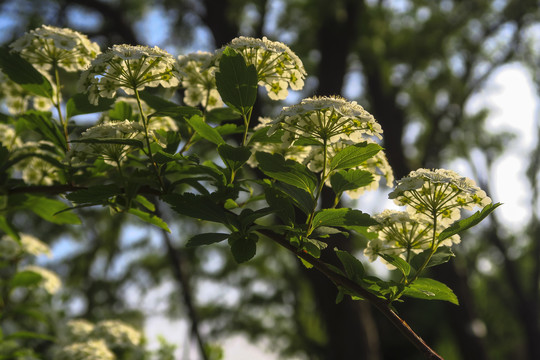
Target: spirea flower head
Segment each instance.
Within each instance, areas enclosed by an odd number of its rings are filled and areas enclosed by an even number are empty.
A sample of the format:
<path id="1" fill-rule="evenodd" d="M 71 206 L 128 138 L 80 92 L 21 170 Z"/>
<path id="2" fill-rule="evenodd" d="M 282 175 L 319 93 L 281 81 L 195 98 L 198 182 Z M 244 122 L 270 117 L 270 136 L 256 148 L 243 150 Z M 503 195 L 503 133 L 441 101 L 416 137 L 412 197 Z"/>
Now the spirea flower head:
<path id="1" fill-rule="evenodd" d="M 76 319 L 66 322 L 66 332 L 67 342 L 82 342 L 88 340 L 95 327 L 92 323 L 86 320 L 82 319 Z"/>
<path id="2" fill-rule="evenodd" d="M 175 59 L 167 52 L 156 47 L 124 45 L 115 45 L 107 51 L 98 55 L 92 62 L 89 68 L 83 72 L 78 84 L 79 90 L 88 92 L 90 102 L 97 105 L 99 97 L 113 98 L 118 90 L 121 89 L 131 96 L 135 90 L 139 91 L 147 87 L 156 87 L 160 85 L 166 88 L 178 86 L 179 82 Z"/>
<path id="3" fill-rule="evenodd" d="M 114 143 L 92 143 L 78 142 L 72 147 L 70 155 L 76 158 L 82 159 L 102 156 L 105 162 L 111 165 L 116 166 L 125 159 L 126 155 L 135 148 L 128 144 Z M 142 139 L 144 129 L 139 123 L 127 120 L 122 121 L 117 121 L 105 122 L 89 128 L 81 134 L 81 140 L 88 140 L 95 139 L 99 140 L 112 139 Z"/>
<path id="4" fill-rule="evenodd" d="M 21 247 L 24 252 L 31 255 L 38 256 L 44 254 L 51 258 L 52 254 L 50 247 L 45 243 L 33 236 L 28 234 L 21 234 L 20 237 Z"/>
<path id="5" fill-rule="evenodd" d="M 0 73 L 0 82 L 2 85 L 0 88 L 0 99 L 7 108 L 8 113 L 15 115 L 20 114 L 31 108 L 40 111 L 48 111 L 53 105 L 51 100 L 46 97 L 36 96 L 23 89 L 20 85 L 14 82 L 1 72 Z M 51 84 L 55 93 L 55 85 Z"/>
<path id="6" fill-rule="evenodd" d="M 51 161 L 57 163 L 61 162 L 63 158 L 63 150 L 58 148 L 56 145 L 49 141 L 41 140 L 37 142 L 28 141 L 13 149 L 14 156 L 18 156 L 25 157 L 25 159 L 17 163 L 15 168 L 21 171 L 23 180 L 28 184 L 41 185 L 51 185 L 60 179 L 58 168 L 51 163 Z"/>
<path id="7" fill-rule="evenodd" d="M 37 274 L 41 276 L 41 281 L 39 286 L 44 289 L 47 293 L 52 294 L 56 293 L 60 288 L 62 283 L 59 277 L 53 272 L 49 270 L 42 267 L 33 265 L 29 265 L 22 269 L 22 271 L 29 271 Z"/>
<path id="8" fill-rule="evenodd" d="M 11 260 L 15 258 L 20 255 L 22 251 L 20 243 L 14 239 L 7 235 L 5 235 L 0 238 L 0 258 L 8 260 Z"/>
<path id="9" fill-rule="evenodd" d="M 132 327 L 120 321 L 114 320 L 105 320 L 97 323 L 92 333 L 92 337 L 96 338 L 100 338 L 104 340 L 110 348 L 130 348 L 140 346 L 142 339 L 141 333 Z"/>
<path id="10" fill-rule="evenodd" d="M 350 102 L 340 97 L 332 96 L 330 97 L 315 97 L 302 100 L 300 104 L 284 108 L 279 115 L 273 122 L 270 133 L 279 129 L 285 130 L 283 142 L 290 145 L 299 139 L 314 139 L 322 144 L 336 143 L 347 139 L 355 143 L 364 141 L 374 136 L 381 139 L 382 129 L 373 116 L 362 107 L 355 102 Z"/>
<path id="11" fill-rule="evenodd" d="M 29 31 L 10 45 L 13 50 L 20 53 L 20 55 L 39 69 L 48 70 L 55 64 L 67 71 L 72 72 L 85 69 L 90 63 L 100 52 L 98 44 L 89 40 L 87 36 L 73 30 L 66 28 L 60 28 L 52 26 L 44 25 L 42 27 Z"/>
<path id="12" fill-rule="evenodd" d="M 55 359 L 60 360 L 112 360 L 116 359 L 115 355 L 111 352 L 103 340 L 86 340 L 88 341 L 67 345 L 60 349 L 56 355 Z"/>
<path id="13" fill-rule="evenodd" d="M 214 54 L 207 52 L 197 52 L 178 56 L 177 64 L 179 72 L 182 73 L 182 85 L 185 89 L 184 97 L 184 101 L 187 105 L 196 106 L 200 104 L 208 110 L 224 106 L 216 86 L 215 76 L 216 66 L 212 63 L 214 59 Z"/>
<path id="14" fill-rule="evenodd" d="M 290 48 L 283 43 L 269 40 L 265 36 L 261 39 L 241 36 L 232 40 L 227 46 L 239 52 L 244 58 L 248 65 L 252 64 L 256 67 L 259 85 L 264 86 L 267 91 L 269 97 L 273 100 L 280 100 L 287 98 L 289 86 L 293 90 L 299 90 L 303 88 L 306 75 L 302 61 L 299 58 Z M 225 49 L 220 49 L 218 55 Z"/>
<path id="15" fill-rule="evenodd" d="M 397 205 L 405 205 L 408 212 L 417 214 L 424 218 L 439 222 L 444 225 L 449 225 L 460 218 L 460 210 L 463 209 L 471 210 L 475 207 L 484 207 L 491 203 L 491 199 L 487 196 L 485 192 L 478 187 L 473 180 L 461 176 L 451 170 L 439 169 L 432 170 L 424 169 L 419 169 L 412 172 L 406 177 L 398 181 L 396 189 L 389 194 L 389 198 L 394 200 Z"/>
<path id="16" fill-rule="evenodd" d="M 416 254 L 428 249 L 436 249 L 439 245 L 449 246 L 460 241 L 459 235 L 455 235 L 445 240 L 441 243 L 438 242 L 436 236 L 442 228 L 440 225 L 433 234 L 433 223 L 415 214 L 411 214 L 405 211 L 385 210 L 382 213 L 372 216 L 379 224 L 375 225 L 369 227 L 369 231 L 377 233 L 377 238 L 369 241 L 368 245 L 364 252 L 368 259 L 373 262 L 381 255 L 398 255 L 408 262 Z M 395 268 L 382 259 L 390 269 Z"/>

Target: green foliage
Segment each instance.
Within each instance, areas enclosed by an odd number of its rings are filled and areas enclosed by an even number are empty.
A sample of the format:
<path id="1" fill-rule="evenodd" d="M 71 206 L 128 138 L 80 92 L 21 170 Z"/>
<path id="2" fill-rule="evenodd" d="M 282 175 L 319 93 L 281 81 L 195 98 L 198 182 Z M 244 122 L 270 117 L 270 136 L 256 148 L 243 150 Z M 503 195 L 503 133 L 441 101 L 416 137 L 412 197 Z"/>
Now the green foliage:
<path id="1" fill-rule="evenodd" d="M 450 302 L 456 305 L 459 305 L 458 299 L 451 289 L 444 284 L 433 279 L 427 278 L 417 278 L 413 283 L 406 287 L 403 293 L 406 296 L 420 299 L 431 300 L 441 300 Z"/>
<path id="2" fill-rule="evenodd" d="M 0 49 L 0 67 L 3 73 L 7 75 L 11 80 L 20 85 L 24 89 L 32 94 L 49 98 L 52 98 L 53 92 L 50 82 L 38 71 L 30 64 L 20 56 L 17 53 L 11 52 L 7 46 L 2 46 Z"/>

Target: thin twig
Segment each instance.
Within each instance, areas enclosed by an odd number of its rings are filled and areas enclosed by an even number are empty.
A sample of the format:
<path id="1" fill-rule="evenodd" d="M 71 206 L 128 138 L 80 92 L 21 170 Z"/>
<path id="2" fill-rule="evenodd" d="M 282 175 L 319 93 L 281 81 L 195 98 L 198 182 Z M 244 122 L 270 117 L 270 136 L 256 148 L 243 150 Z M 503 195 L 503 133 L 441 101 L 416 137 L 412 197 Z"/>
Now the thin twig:
<path id="1" fill-rule="evenodd" d="M 428 346 L 422 338 L 417 334 L 412 329 L 396 312 L 391 309 L 386 301 L 378 297 L 355 282 L 330 269 L 325 263 L 307 253 L 301 252 L 288 242 L 276 234 L 268 230 L 258 230 L 261 233 L 301 258 L 313 265 L 313 267 L 328 277 L 332 282 L 356 293 L 371 303 L 388 318 L 397 329 L 418 349 L 422 352 L 427 359 L 434 359 L 445 360 Z"/>

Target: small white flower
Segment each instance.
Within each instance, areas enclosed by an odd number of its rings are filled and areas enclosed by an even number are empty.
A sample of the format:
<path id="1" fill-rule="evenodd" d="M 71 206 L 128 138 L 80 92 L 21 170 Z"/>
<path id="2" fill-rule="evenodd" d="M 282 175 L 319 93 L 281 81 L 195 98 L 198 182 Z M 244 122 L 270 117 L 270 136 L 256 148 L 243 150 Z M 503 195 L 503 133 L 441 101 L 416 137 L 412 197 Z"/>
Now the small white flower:
<path id="1" fill-rule="evenodd" d="M 9 260 L 14 259 L 22 253 L 22 249 L 20 243 L 15 240 L 7 235 L 5 235 L 0 238 L 0 257 L 4 259 Z"/>
<path id="2" fill-rule="evenodd" d="M 30 31 L 14 42 L 10 46 L 29 62 L 35 65 L 38 69 L 47 71 L 55 64 L 69 72 L 84 70 L 96 56 L 100 51 L 98 44 L 89 40 L 86 36 L 76 31 L 66 28 L 60 28 L 52 26 L 44 25 L 41 27 Z"/>
<path id="3" fill-rule="evenodd" d="M 288 94 L 288 87 L 294 90 L 299 90 L 303 87 L 306 74 L 302 61 L 299 58 L 290 48 L 283 43 L 269 40 L 265 36 L 261 39 L 241 36 L 232 40 L 227 46 L 239 52 L 244 58 L 248 65 L 252 64 L 256 68 L 259 85 L 264 86 L 272 100 L 278 100 L 285 99 Z M 223 47 L 216 54 L 218 61 L 224 49 Z"/>
<path id="4" fill-rule="evenodd" d="M 141 333 L 132 327 L 118 320 L 105 320 L 97 323 L 92 333 L 92 337 L 103 339 L 110 348 L 130 348 L 140 346 L 142 339 Z"/>
<path id="5" fill-rule="evenodd" d="M 40 285 L 46 292 L 52 295 L 56 293 L 60 289 L 61 285 L 61 281 L 59 277 L 53 272 L 49 270 L 42 267 L 33 265 L 29 265 L 20 270 L 23 271 L 29 271 L 37 274 L 41 276 L 42 278 Z"/>
<path id="6" fill-rule="evenodd" d="M 284 143 L 291 144 L 300 139 L 315 139 L 322 144 L 337 143 L 346 140 L 356 143 L 362 141 L 366 141 L 372 137 L 382 138 L 382 129 L 371 114 L 355 102 L 350 102 L 340 97 L 315 97 L 302 100 L 300 104 L 284 108 L 272 124 L 271 133 L 282 128 L 285 132 L 283 139 Z"/>
<path id="7" fill-rule="evenodd" d="M 103 340 L 88 340 L 88 341 L 67 345 L 60 349 L 56 355 L 56 360 L 112 360 L 116 359 L 115 355 L 112 353 Z"/>
<path id="8" fill-rule="evenodd" d="M 66 322 L 66 334 L 69 342 L 82 342 L 88 340 L 95 327 L 92 323 L 86 320 L 82 319 L 76 319 Z"/>
<path id="9" fill-rule="evenodd" d="M 121 89 L 128 95 L 134 94 L 135 90 L 140 91 L 147 87 L 155 87 L 160 85 L 166 88 L 178 86 L 180 75 L 176 67 L 176 63 L 172 55 L 157 47 L 122 45 L 115 45 L 107 51 L 97 56 L 92 62 L 89 68 L 82 73 L 78 84 L 79 90 L 88 93 L 90 103 L 97 104 L 100 96 L 112 98 L 116 95 L 117 90 Z"/>
<path id="10" fill-rule="evenodd" d="M 50 257 L 53 255 L 49 246 L 37 238 L 31 235 L 27 234 L 21 234 L 20 237 L 21 242 L 21 246 L 24 252 L 31 255 L 38 256 L 44 254 Z"/>

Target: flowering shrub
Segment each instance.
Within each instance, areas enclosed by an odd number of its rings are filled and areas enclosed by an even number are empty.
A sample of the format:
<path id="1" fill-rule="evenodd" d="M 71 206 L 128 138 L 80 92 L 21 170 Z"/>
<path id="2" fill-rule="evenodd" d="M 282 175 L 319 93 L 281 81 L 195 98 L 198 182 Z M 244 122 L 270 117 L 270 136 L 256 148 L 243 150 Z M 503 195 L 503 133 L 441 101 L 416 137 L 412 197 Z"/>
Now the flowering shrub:
<path id="1" fill-rule="evenodd" d="M 369 301 L 387 316 L 420 350 L 434 358 L 438 357 L 393 310 L 394 303 L 406 297 L 459 302 L 447 285 L 426 277 L 426 269 L 452 259 L 451 247 L 460 242 L 459 233 L 484 220 L 497 206 L 473 181 L 448 170 L 418 169 L 399 181 L 395 187 L 392 170 L 380 144 L 383 130 L 374 117 L 360 105 L 337 96 L 308 98 L 295 105 L 285 107 L 275 119 L 261 118 L 254 125 L 251 119 L 259 85 L 264 87 L 270 100 L 285 99 L 289 89 L 302 90 L 306 74 L 301 61 L 287 45 L 269 40 L 239 37 L 214 53 L 187 54 L 176 57 L 156 47 L 116 45 L 102 53 L 82 35 L 72 31 L 44 26 L 29 33 L 12 45 L 14 52 L 1 52 L 0 63 L 6 77 L 27 93 L 20 95 L 23 104 L 28 93 L 50 99 L 58 111 L 58 119 L 34 106 L 31 110 L 20 106 L 2 125 L 0 167 L 6 175 L 1 178 L 3 211 L 0 215 L 0 229 L 12 240 L 0 242 L 8 254 L 47 252 L 46 248 L 25 239 L 4 214 L 25 210 L 58 224 L 80 224 L 75 208 L 106 205 L 116 212 L 126 212 L 168 232 L 170 227 L 156 214 L 156 202 L 164 203 L 181 215 L 219 224 L 221 232 L 196 234 L 186 246 L 208 245 L 227 240 L 235 260 L 241 264 L 256 255 L 258 241 L 274 241 L 301 259 L 306 267 L 312 267 L 329 277 L 343 295 Z M 108 359 L 140 345 L 140 334 L 123 323 L 105 321 L 94 325 L 81 321 L 67 325 L 73 328 L 73 343 L 65 344 L 57 358 L 84 359 Z M 339 249 L 327 249 L 327 240 L 336 234 L 347 235 L 354 232 L 370 234 L 364 253 L 368 261 L 382 261 L 397 274 L 398 280 L 385 280 L 366 273 L 361 259 Z M 404 211 L 386 210 L 374 217 L 355 209 L 337 206 L 345 193 L 358 198 L 363 192 L 378 188 L 380 183 L 394 189 L 389 195 Z M 70 71 L 80 71 L 79 94 L 64 100 L 41 71 L 60 67 Z M 51 295 L 59 289 L 59 282 L 43 269 L 31 265 L 24 270 Z M 77 133 L 66 126 L 78 114 L 101 113 L 98 122 Z M 321 195 L 325 186 L 333 190 L 334 201 L 331 207 L 321 207 Z M 341 263 L 341 268 L 320 260 L 321 253 L 334 251 Z M 160 95 L 163 88 L 183 91 L 183 102 Z M 197 155 L 192 149 L 199 142 L 213 151 Z M 37 168 L 35 161 L 45 164 L 38 173 L 28 174 L 28 168 Z M 462 210 L 480 209 L 462 220 Z M 57 70 L 53 76 L 56 88 L 61 85 Z M 11 111 L 13 99 L 5 97 L 6 108 Z M 16 75 L 23 69 L 26 73 L 23 81 Z M 259 178 L 248 166 L 259 168 Z M 70 205 L 56 198 L 63 195 Z"/>

